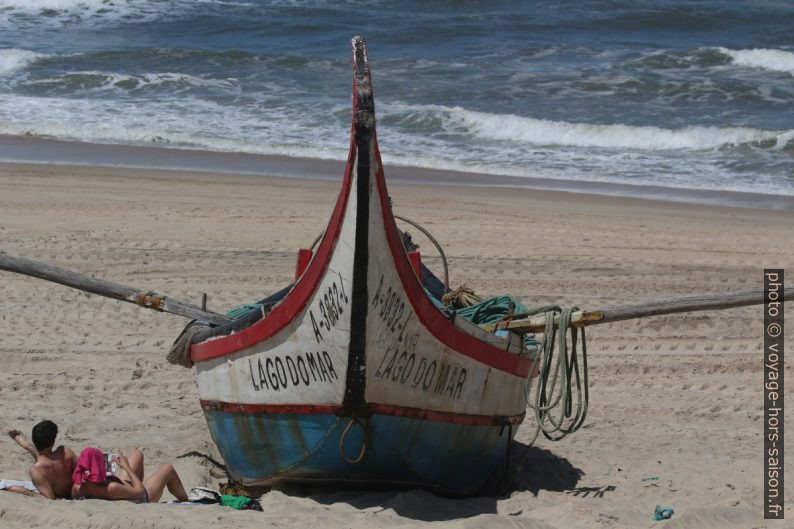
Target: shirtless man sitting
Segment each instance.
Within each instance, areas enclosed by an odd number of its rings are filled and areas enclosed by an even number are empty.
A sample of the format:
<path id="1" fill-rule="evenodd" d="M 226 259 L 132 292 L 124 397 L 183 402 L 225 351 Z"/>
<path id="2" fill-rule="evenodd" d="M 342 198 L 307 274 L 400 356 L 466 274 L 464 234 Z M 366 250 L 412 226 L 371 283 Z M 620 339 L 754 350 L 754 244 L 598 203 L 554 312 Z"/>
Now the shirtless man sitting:
<path id="1" fill-rule="evenodd" d="M 37 494 L 20 487 L 13 488 L 13 492 L 18 492 L 32 496 L 39 496 L 50 499 L 70 498 L 72 489 L 72 474 L 74 470 L 77 458 L 71 449 L 63 446 L 53 449 L 58 431 L 57 425 L 48 419 L 34 426 L 32 432 L 32 445 L 19 430 L 12 430 L 8 432 L 10 437 L 33 456 L 35 463 L 30 467 L 29 472 L 31 480 L 38 490 Z"/>

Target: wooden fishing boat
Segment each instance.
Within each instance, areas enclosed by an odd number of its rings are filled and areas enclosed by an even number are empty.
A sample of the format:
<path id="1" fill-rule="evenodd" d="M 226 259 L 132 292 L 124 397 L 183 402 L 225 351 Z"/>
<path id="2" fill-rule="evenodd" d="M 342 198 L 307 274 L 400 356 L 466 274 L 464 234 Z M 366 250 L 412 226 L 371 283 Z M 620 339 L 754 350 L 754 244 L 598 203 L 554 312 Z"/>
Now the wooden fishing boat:
<path id="1" fill-rule="evenodd" d="M 197 368 L 200 398 L 209 428 L 232 477 L 250 485 L 269 485 L 282 480 L 312 481 L 377 482 L 428 486 L 455 493 L 474 493 L 496 472 L 502 471 L 509 444 L 526 410 L 524 383 L 530 371 L 532 353 L 519 341 L 502 338 L 441 309 L 430 299 L 423 286 L 421 268 L 407 256 L 392 213 L 377 141 L 372 87 L 365 43 L 358 37 L 353 39 L 353 117 L 349 155 L 339 195 L 329 223 L 310 261 L 287 293 L 269 310 L 215 328 L 192 343 L 191 356 Z M 301 255 L 304 266 L 310 255 L 305 250 Z"/>

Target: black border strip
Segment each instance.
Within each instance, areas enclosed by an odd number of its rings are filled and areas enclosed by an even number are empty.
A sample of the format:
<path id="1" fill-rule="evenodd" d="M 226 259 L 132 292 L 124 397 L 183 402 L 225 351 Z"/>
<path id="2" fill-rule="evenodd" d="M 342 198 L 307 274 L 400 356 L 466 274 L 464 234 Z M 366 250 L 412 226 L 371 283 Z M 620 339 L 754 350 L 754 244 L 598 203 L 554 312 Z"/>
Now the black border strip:
<path id="1" fill-rule="evenodd" d="M 368 286 L 369 229 L 371 176 L 371 163 L 372 143 L 374 139 L 374 108 L 367 61 L 366 50 L 363 39 L 357 37 L 354 41 L 354 57 L 355 65 L 354 80 L 356 88 L 356 102 L 354 120 L 357 155 L 356 162 L 356 227 L 351 302 L 351 327 L 346 385 L 342 414 L 349 414 L 358 416 L 367 415 L 365 398 L 366 380 L 366 323 L 369 303 Z"/>

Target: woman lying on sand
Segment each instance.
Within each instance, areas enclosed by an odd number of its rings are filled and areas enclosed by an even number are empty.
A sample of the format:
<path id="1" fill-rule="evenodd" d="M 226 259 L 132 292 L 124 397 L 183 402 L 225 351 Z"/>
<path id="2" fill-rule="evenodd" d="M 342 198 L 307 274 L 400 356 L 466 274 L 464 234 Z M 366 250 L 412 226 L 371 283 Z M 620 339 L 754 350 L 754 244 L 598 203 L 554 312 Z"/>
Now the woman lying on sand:
<path id="1" fill-rule="evenodd" d="M 158 502 L 165 488 L 179 501 L 187 501 L 187 495 L 180 479 L 172 464 L 165 464 L 148 477 L 144 477 L 144 454 L 139 450 L 133 450 L 128 458 L 120 453 L 115 460 L 121 470 L 118 475 L 106 475 L 104 456 L 98 448 L 88 447 L 81 452 L 72 475 L 73 484 L 71 498 L 76 499 L 84 499 L 127 500 L 139 503 Z"/>
<path id="2" fill-rule="evenodd" d="M 8 432 L 9 436 L 37 460 L 29 471 L 33 484 L 39 489 L 37 493 L 18 486 L 10 487 L 10 491 L 49 499 L 64 498 L 91 498 L 111 500 L 127 500 L 143 503 L 159 501 L 165 488 L 180 501 L 187 501 L 187 494 L 172 464 L 164 465 L 148 478 L 144 478 L 144 457 L 142 451 L 134 450 L 127 459 L 121 454 L 115 459 L 121 470 L 118 476 L 107 475 L 104 457 L 100 449 L 89 447 L 84 449 L 78 459 L 68 447 L 53 448 L 58 431 L 57 425 L 51 421 L 45 420 L 36 425 L 32 432 L 33 443 L 29 442 L 19 430 L 13 429 Z"/>

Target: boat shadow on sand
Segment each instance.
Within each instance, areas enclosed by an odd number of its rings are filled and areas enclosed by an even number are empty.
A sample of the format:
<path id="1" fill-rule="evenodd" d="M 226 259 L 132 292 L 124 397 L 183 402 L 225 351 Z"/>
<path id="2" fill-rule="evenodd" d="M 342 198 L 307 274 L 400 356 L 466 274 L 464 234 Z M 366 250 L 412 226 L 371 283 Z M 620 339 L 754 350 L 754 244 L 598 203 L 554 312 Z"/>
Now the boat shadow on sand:
<path id="1" fill-rule="evenodd" d="M 511 479 L 505 480 L 500 476 L 478 496 L 466 497 L 445 495 L 421 489 L 369 488 L 352 488 L 306 487 L 295 485 L 278 486 L 277 490 L 286 495 L 303 497 L 324 505 L 346 503 L 358 510 L 376 512 L 391 510 L 400 516 L 424 522 L 442 521 L 469 518 L 484 514 L 498 514 L 498 501 L 508 498 L 515 492 L 530 492 L 536 496 L 540 491 L 565 492 L 574 490 L 584 471 L 572 465 L 570 461 L 544 449 L 533 447 L 514 441 L 511 450 L 515 457 L 512 463 L 514 473 Z M 523 458 L 523 468 L 516 473 L 517 467 Z"/>

